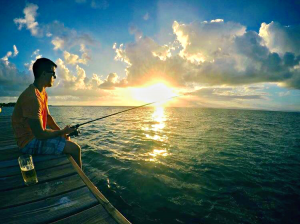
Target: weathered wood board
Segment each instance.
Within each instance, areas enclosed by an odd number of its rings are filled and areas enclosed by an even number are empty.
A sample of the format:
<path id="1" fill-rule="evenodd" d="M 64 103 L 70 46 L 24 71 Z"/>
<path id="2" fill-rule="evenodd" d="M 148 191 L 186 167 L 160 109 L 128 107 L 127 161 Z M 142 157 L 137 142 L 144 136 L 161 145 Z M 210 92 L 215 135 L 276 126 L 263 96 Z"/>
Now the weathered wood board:
<path id="1" fill-rule="evenodd" d="M 119 223 L 126 224 L 130 223 L 101 193 L 93 184 L 77 165 L 73 158 L 68 155 L 34 155 L 33 159 L 39 183 L 27 187 L 24 183 L 19 166 L 17 158 L 22 154 L 15 141 L 12 130 L 10 117 L 0 116 L 0 216 L 0 223 L 91 223 L 112 224 Z"/>

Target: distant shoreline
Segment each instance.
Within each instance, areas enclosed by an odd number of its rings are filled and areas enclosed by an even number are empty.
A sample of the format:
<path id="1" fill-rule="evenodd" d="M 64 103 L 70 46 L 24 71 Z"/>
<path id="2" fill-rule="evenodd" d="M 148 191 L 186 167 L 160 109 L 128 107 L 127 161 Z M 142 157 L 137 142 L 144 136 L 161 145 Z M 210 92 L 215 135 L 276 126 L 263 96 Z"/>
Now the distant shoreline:
<path id="1" fill-rule="evenodd" d="M 14 107 L 16 103 L 15 103 L 9 102 L 11 103 L 0 103 L 0 107 Z"/>
<path id="2" fill-rule="evenodd" d="M 220 108 L 198 107 L 166 107 L 169 108 L 185 108 L 196 109 L 194 108 L 208 109 L 227 110 L 241 110 L 252 111 L 256 111 L 275 112 L 279 112 L 296 113 L 300 113 L 300 111 L 295 111 L 291 110 L 291 111 L 286 110 L 286 111 L 277 110 L 273 110 L 249 108 Z M 100 106 L 92 105 L 47 105 L 50 107 L 121 107 L 132 108 L 137 106 Z M 0 103 L 0 108 L 3 107 L 14 107 L 16 103 L 11 102 L 9 103 Z M 151 107 L 150 105 L 149 107 Z"/>

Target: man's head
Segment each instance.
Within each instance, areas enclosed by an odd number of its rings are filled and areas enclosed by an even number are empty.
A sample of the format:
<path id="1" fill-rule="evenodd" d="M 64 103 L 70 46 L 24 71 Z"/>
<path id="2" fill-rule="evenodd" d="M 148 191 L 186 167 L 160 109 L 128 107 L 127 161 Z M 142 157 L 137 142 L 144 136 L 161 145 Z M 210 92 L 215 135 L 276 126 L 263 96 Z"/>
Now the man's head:
<path id="1" fill-rule="evenodd" d="M 46 87 L 51 87 L 53 84 L 55 77 L 56 79 L 55 72 L 55 68 L 57 68 L 57 65 L 53 62 L 50 60 L 46 58 L 38 58 L 33 65 L 33 70 L 34 76 L 36 81 L 38 81 L 42 82 L 45 86 Z"/>

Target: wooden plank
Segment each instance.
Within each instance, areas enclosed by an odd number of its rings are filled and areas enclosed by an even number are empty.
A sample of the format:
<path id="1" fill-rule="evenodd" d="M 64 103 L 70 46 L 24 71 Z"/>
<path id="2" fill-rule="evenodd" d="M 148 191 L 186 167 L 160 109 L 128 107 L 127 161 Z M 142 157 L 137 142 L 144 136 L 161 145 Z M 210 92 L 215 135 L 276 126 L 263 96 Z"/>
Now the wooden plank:
<path id="1" fill-rule="evenodd" d="M 0 122 L 11 121 L 11 116 L 0 116 Z"/>
<path id="2" fill-rule="evenodd" d="M 44 183 L 44 182 L 63 177 L 71 175 L 76 173 L 76 172 L 70 163 L 63 165 L 59 167 L 55 167 L 46 169 L 40 171 L 36 171 L 39 183 Z M 19 171 L 19 174 L 15 176 L 9 177 L 0 178 L 0 191 L 10 190 L 18 188 L 26 187 L 21 174 L 21 171 Z"/>
<path id="3" fill-rule="evenodd" d="M 12 125 L 11 123 L 0 123 L 1 129 L 0 127 L 1 133 L 6 133 L 6 130 L 11 131 L 13 130 Z"/>
<path id="4" fill-rule="evenodd" d="M 0 142 L 0 147 L 10 145 L 16 145 L 17 147 L 16 141 L 13 139 L 8 139 Z"/>
<path id="5" fill-rule="evenodd" d="M 75 223 L 86 224 L 116 224 L 117 222 L 110 217 L 110 216 L 103 207 L 102 205 L 98 205 L 91 208 L 74 215 L 61 220 L 59 220 L 51 224 L 71 224 Z"/>
<path id="6" fill-rule="evenodd" d="M 12 133 L 11 133 L 4 135 L 0 135 L 0 144 L 1 146 L 1 142 L 7 140 L 14 140 L 15 142 L 15 139 Z"/>
<path id="7" fill-rule="evenodd" d="M 3 150 L 8 150 L 12 149 L 10 150 L 19 149 L 17 145 L 11 145 L 9 146 L 4 146 L 6 147 L 2 146 L 4 147 L 0 146 L 0 154 L 1 152 L 2 154 Z"/>
<path id="8" fill-rule="evenodd" d="M 3 133 L 1 130 L 0 135 L 0 137 L 7 136 L 8 135 L 13 136 L 14 134 L 13 130 L 11 129 L 5 128 L 7 129 L 4 129 Z"/>
<path id="9" fill-rule="evenodd" d="M 3 119 L 7 118 L 11 118 L 11 116 L 7 115 L 2 115 L 1 114 L 0 119 L 2 119 L 5 118 Z"/>
<path id="10" fill-rule="evenodd" d="M 15 159 L 17 162 L 17 158 L 21 155 L 22 155 L 22 154 L 19 148 L 15 146 L 14 148 L 4 149 L 6 150 L 0 150 L 0 163 L 2 163 L 2 161 L 11 160 Z"/>
<path id="11" fill-rule="evenodd" d="M 0 206 L 2 209 L 16 206 L 44 199 L 51 196 L 55 196 L 61 194 L 86 186 L 78 174 L 76 174 L 67 177 L 39 184 L 38 184 L 23 188 L 11 190 L 11 191 L 0 192 L 1 203 Z"/>
<path id="12" fill-rule="evenodd" d="M 60 154 L 62 155 L 34 155 L 33 157 L 33 161 L 36 166 L 37 164 L 37 163 L 54 159 L 57 159 L 63 157 L 67 158 L 65 154 Z M 18 160 L 16 159 L 12 159 L 14 160 L 1 161 L 0 164 L 0 168 L 16 166 L 20 166 L 18 164 Z"/>
<path id="13" fill-rule="evenodd" d="M 3 146 L 12 145 L 17 146 L 17 144 L 15 140 L 13 139 L 9 139 L 11 140 L 6 140 L 1 142 L 0 147 L 1 149 Z"/>
<path id="14" fill-rule="evenodd" d="M 16 143 L 16 141 L 13 135 L 8 135 L 10 136 L 7 136 L 3 139 L 0 141 L 0 145 L 1 145 L 12 142 L 15 143 Z"/>
<path id="15" fill-rule="evenodd" d="M 0 122 L 0 125 L 3 126 L 7 126 L 11 127 L 12 125 L 12 124 L 11 120 L 4 120 Z"/>
<path id="16" fill-rule="evenodd" d="M 71 162 L 73 166 L 84 182 L 87 186 L 93 193 L 98 200 L 99 202 L 106 210 L 118 223 L 123 224 L 129 224 L 130 222 L 114 207 L 96 187 L 83 172 L 72 157 L 73 156 L 67 155 L 68 158 Z"/>
<path id="17" fill-rule="evenodd" d="M 1 134 L 0 132 L 0 137 L 1 141 L 7 138 L 12 139 L 14 139 L 14 133 L 12 132 L 8 132 Z"/>
<path id="18" fill-rule="evenodd" d="M 13 128 L 11 124 L 1 123 L 0 122 L 1 129 L 0 127 L 0 132 L 1 134 L 9 132 L 13 132 Z"/>
<path id="19" fill-rule="evenodd" d="M 45 169 L 59 166 L 70 163 L 68 159 L 65 157 L 59 157 L 59 158 L 48 160 L 48 161 L 46 160 L 42 162 L 36 162 L 35 164 L 35 159 L 34 159 L 34 163 L 36 171 L 44 170 Z M 15 165 L 17 166 L 15 166 L 0 168 L 0 178 L 3 177 L 7 177 L 17 175 L 21 174 L 20 173 L 20 169 L 18 164 Z M 36 157 L 32 157 L 34 158 Z"/>
<path id="20" fill-rule="evenodd" d="M 10 121 L 6 121 L 8 122 L 2 122 L 0 123 L 1 127 L 1 130 L 3 130 L 3 127 L 8 127 L 12 129 L 12 125 Z"/>
<path id="21" fill-rule="evenodd" d="M 10 224 L 11 223 L 20 223 L 24 224 L 31 223 L 47 223 L 75 214 L 98 204 L 97 200 L 86 186 L 77 190 L 53 197 L 48 198 L 40 201 L 11 208 L 0 210 L 0 219 L 2 223 Z"/>
<path id="22" fill-rule="evenodd" d="M 6 124 L 0 123 L 0 132 L 1 136 L 3 134 L 9 133 L 7 132 L 12 133 L 13 133 L 13 129 L 11 125 L 12 124 Z"/>
<path id="23" fill-rule="evenodd" d="M 12 127 L 12 122 L 9 120 L 4 120 L 6 121 L 1 121 L 0 124 L 2 127 L 5 126 Z"/>

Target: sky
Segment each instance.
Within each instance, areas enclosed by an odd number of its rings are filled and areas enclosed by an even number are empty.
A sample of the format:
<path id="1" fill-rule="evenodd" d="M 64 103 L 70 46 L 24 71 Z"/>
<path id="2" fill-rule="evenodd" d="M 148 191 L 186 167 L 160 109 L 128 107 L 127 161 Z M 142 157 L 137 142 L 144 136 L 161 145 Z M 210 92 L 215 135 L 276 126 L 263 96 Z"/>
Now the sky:
<path id="1" fill-rule="evenodd" d="M 78 0 L 53 1 L 11 1 L 2 2 L 0 10 L 1 25 L 0 60 L 0 103 L 15 102 L 18 97 L 33 81 L 32 65 L 37 58 L 44 57 L 49 58 L 57 64 L 56 79 L 53 87 L 47 89 L 50 105 L 132 106 L 164 99 L 177 95 L 181 96 L 165 102 L 165 106 L 188 107 L 231 108 L 289 111 L 300 111 L 300 1 L 224 1 L 220 0 L 158 1 L 154 0 L 144 1 Z"/>

